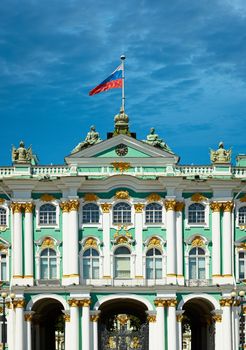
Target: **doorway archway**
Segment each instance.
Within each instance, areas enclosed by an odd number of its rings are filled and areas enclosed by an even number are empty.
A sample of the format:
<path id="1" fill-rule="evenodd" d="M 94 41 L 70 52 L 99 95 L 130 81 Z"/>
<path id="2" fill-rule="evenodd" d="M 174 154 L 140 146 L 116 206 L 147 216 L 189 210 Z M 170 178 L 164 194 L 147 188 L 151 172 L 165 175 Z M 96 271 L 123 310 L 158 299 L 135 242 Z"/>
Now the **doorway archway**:
<path id="1" fill-rule="evenodd" d="M 183 306 L 184 314 L 183 313 L 184 319 L 182 326 L 183 350 L 214 350 L 214 342 L 215 328 L 211 312 L 214 310 L 214 306 L 208 300 L 201 298 L 194 298 L 187 301 Z"/>
<path id="2" fill-rule="evenodd" d="M 101 311 L 99 325 L 99 337 L 98 342 L 99 346 L 99 350 L 103 350 L 107 348 L 118 350 L 130 350 L 134 349 L 143 350 L 149 350 L 148 341 L 148 333 L 147 313 L 146 315 L 147 307 L 142 302 L 135 300 L 126 298 L 124 299 L 115 299 L 102 304 L 99 309 Z"/>
<path id="3" fill-rule="evenodd" d="M 63 312 L 64 308 L 62 304 L 57 300 L 52 298 L 45 298 L 35 302 L 31 310 L 34 311 L 32 326 L 32 348 L 35 350 L 65 350 L 65 339 L 64 324 Z"/>

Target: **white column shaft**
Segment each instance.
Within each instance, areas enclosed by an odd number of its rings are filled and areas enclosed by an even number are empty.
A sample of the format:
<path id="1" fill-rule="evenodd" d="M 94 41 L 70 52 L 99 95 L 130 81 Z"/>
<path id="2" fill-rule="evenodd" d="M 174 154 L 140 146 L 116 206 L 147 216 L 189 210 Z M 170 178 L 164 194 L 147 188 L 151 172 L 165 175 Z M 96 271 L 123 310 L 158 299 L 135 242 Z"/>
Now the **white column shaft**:
<path id="1" fill-rule="evenodd" d="M 168 350 L 177 350 L 177 329 L 176 312 L 176 307 L 174 306 L 169 306 L 168 309 Z"/>
<path id="2" fill-rule="evenodd" d="M 70 321 L 65 321 L 65 350 L 70 350 L 71 348 L 72 340 L 70 336 Z"/>
<path id="3" fill-rule="evenodd" d="M 33 214 L 26 211 L 25 216 L 25 231 L 24 248 L 25 252 L 24 256 L 25 260 L 25 277 L 33 277 Z"/>
<path id="4" fill-rule="evenodd" d="M 212 276 L 216 277 L 221 275 L 221 266 L 220 260 L 221 262 L 220 245 L 220 211 L 215 211 L 213 212 L 212 213 L 212 260 Z"/>
<path id="5" fill-rule="evenodd" d="M 223 345 L 223 350 L 232 350 L 232 337 L 231 312 L 231 307 L 229 306 L 224 306 L 223 309 L 223 314 L 222 319 L 223 323 L 223 341 L 224 341 Z"/>
<path id="6" fill-rule="evenodd" d="M 176 275 L 176 264 L 175 259 L 176 253 L 175 234 L 175 211 L 173 210 L 167 210 L 167 221 L 166 225 L 167 231 L 167 276 L 169 275 L 171 276 Z"/>
<path id="7" fill-rule="evenodd" d="M 16 316 L 16 320 L 15 335 L 15 349 L 22 350 L 26 350 L 25 346 L 24 345 L 24 312 L 22 307 L 17 307 L 15 312 Z"/>
<path id="8" fill-rule="evenodd" d="M 29 321 L 26 321 L 26 337 L 27 337 L 26 341 L 27 347 L 26 349 L 28 350 L 32 350 L 31 334 L 31 320 L 27 320 Z"/>
<path id="9" fill-rule="evenodd" d="M 240 322 L 239 315 L 240 309 L 237 307 L 235 307 L 234 314 L 234 332 L 235 336 L 234 343 L 235 343 L 234 348 L 237 350 L 239 347 L 239 338 L 240 328 L 240 324 L 239 320 Z"/>
<path id="10" fill-rule="evenodd" d="M 69 259 L 69 251 L 70 241 L 69 226 L 68 222 L 69 218 L 69 215 L 67 211 L 63 211 L 62 216 L 62 227 L 63 245 L 63 257 L 62 261 L 63 265 L 63 276 L 68 276 L 70 273 L 69 268 L 70 264 Z"/>
<path id="11" fill-rule="evenodd" d="M 178 350 L 182 350 L 182 322 L 178 321 L 180 322 L 177 322 L 177 335 L 178 337 L 177 336 L 178 341 L 177 348 Z"/>
<path id="12" fill-rule="evenodd" d="M 232 274 L 232 241 L 231 222 L 231 212 L 227 211 L 224 211 L 223 222 L 223 274 L 226 276 L 231 276 Z"/>
<path id="13" fill-rule="evenodd" d="M 183 276 L 183 248 L 182 229 L 182 211 L 177 211 L 176 214 L 176 237 L 177 255 L 177 276 L 179 277 Z"/>
<path id="14" fill-rule="evenodd" d="M 98 350 L 98 323 L 99 322 L 95 321 L 91 323 L 94 325 L 92 325 L 93 327 L 93 349 L 90 350 Z"/>
<path id="15" fill-rule="evenodd" d="M 110 213 L 103 213 L 103 254 L 104 258 L 103 263 L 103 276 L 107 277 L 111 276 L 111 271 L 110 252 Z"/>
<path id="16" fill-rule="evenodd" d="M 158 336 L 158 341 L 156 344 L 156 349 L 159 350 L 165 350 L 165 312 L 164 312 L 165 310 L 163 306 L 159 306 L 155 308 L 157 312 L 156 317 L 156 322 L 157 332 L 156 336 Z"/>
<path id="17" fill-rule="evenodd" d="M 222 323 L 220 322 L 216 322 L 215 325 L 215 350 L 221 350 L 222 342 Z"/>
<path id="18" fill-rule="evenodd" d="M 7 336 L 8 346 L 8 350 L 15 350 L 15 311 L 12 307 L 8 310 L 7 325 Z"/>
<path id="19" fill-rule="evenodd" d="M 88 306 L 83 306 L 82 311 L 82 350 L 90 350 L 90 310 Z"/>
<path id="20" fill-rule="evenodd" d="M 159 337 L 159 332 L 158 335 L 156 333 L 156 322 L 149 322 L 149 349 L 155 349 L 159 339 L 157 341 L 157 336 Z"/>
<path id="21" fill-rule="evenodd" d="M 79 274 L 78 265 L 78 214 L 77 210 L 71 210 L 69 214 L 69 225 L 70 229 L 69 240 L 69 263 L 70 273 L 68 274 L 75 276 Z"/>
<path id="22" fill-rule="evenodd" d="M 79 331 L 79 310 L 77 306 L 71 306 L 70 309 L 70 349 L 77 350 L 79 350 L 79 336 L 80 332 Z"/>
<path id="23" fill-rule="evenodd" d="M 137 233 L 135 237 L 136 239 L 136 244 L 135 249 L 136 249 L 135 274 L 140 277 L 143 276 L 143 253 L 142 249 L 143 245 L 143 239 L 142 235 L 143 225 L 143 214 L 142 212 L 140 213 L 135 213 L 135 232 Z"/>
<path id="24" fill-rule="evenodd" d="M 13 214 L 14 227 L 13 238 L 13 277 L 22 277 L 23 275 L 22 251 L 22 214 L 23 213 L 19 212 Z"/>

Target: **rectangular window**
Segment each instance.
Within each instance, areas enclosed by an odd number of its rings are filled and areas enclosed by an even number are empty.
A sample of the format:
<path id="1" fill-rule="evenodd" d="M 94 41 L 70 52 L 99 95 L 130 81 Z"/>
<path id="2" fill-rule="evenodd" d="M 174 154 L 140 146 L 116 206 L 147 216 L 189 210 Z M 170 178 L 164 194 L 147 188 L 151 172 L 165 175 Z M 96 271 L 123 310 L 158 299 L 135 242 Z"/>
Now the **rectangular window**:
<path id="1" fill-rule="evenodd" d="M 196 259 L 194 258 L 190 258 L 189 261 L 189 279 L 197 279 L 196 274 Z"/>
<path id="2" fill-rule="evenodd" d="M 48 260 L 46 259 L 41 259 L 40 266 L 41 271 L 40 272 L 40 278 L 43 279 L 48 279 Z"/>
<path id="3" fill-rule="evenodd" d="M 199 258 L 198 261 L 198 279 L 204 279 L 206 278 L 205 273 L 205 258 Z"/>
<path id="4" fill-rule="evenodd" d="M 244 260 L 241 260 L 240 258 L 239 263 L 239 279 L 244 279 L 245 277 L 245 276 L 244 269 L 245 271 L 244 264 Z"/>
<path id="5" fill-rule="evenodd" d="M 162 277 L 162 258 L 156 258 L 156 279 L 161 279 Z"/>
<path id="6" fill-rule="evenodd" d="M 153 258 L 146 258 L 146 278 L 148 279 L 152 279 L 154 278 L 153 263 Z"/>
<path id="7" fill-rule="evenodd" d="M 130 258 L 126 257 L 116 257 L 115 260 L 115 277 L 118 278 L 130 278 Z"/>
<path id="8" fill-rule="evenodd" d="M 56 258 L 52 258 L 51 260 L 50 258 L 50 279 L 56 279 L 57 277 L 57 263 Z"/>
<path id="9" fill-rule="evenodd" d="M 95 279 L 99 279 L 99 259 L 93 259 L 92 262 L 92 278 Z"/>
<path id="10" fill-rule="evenodd" d="M 85 279 L 89 279 L 90 277 L 90 263 L 89 259 L 83 259 L 83 278 Z"/>

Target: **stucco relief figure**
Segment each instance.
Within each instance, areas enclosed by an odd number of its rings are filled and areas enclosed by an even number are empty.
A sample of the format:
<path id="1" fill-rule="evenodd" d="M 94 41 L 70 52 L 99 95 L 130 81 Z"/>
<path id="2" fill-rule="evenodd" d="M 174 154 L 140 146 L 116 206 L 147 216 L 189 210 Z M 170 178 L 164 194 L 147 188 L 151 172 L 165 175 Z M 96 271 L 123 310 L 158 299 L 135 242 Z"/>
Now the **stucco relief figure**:
<path id="1" fill-rule="evenodd" d="M 23 141 L 21 141 L 18 148 L 14 148 L 16 147 L 12 146 L 12 162 L 15 163 L 31 163 L 32 157 L 33 157 L 31 145 L 27 150 L 25 147 L 25 145 Z"/>
<path id="2" fill-rule="evenodd" d="M 147 139 L 143 141 L 152 146 L 160 148 L 170 153 L 173 153 L 169 147 L 163 140 L 159 138 L 159 135 L 155 133 L 155 128 L 152 127 L 150 130 L 150 134 L 147 135 Z"/>
<path id="3" fill-rule="evenodd" d="M 210 159 L 212 163 L 230 163 L 231 161 L 231 156 L 232 150 L 230 149 L 228 150 L 224 149 L 224 145 L 223 142 L 221 142 L 219 143 L 219 147 L 216 151 L 211 149 L 210 152 Z"/>
<path id="4" fill-rule="evenodd" d="M 89 146 L 93 145 L 102 141 L 99 136 L 99 134 L 96 130 L 95 126 L 91 126 L 90 129 L 90 131 L 88 132 L 86 137 L 84 141 L 80 142 L 72 151 L 71 153 L 74 153 L 79 151 Z"/>

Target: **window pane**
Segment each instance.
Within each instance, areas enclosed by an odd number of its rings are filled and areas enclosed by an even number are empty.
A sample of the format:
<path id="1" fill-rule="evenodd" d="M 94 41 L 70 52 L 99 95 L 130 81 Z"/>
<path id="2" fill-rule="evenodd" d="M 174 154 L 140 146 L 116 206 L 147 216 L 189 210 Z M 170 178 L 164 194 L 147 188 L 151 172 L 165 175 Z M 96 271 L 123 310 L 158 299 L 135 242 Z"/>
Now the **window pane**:
<path id="1" fill-rule="evenodd" d="M 196 279 L 196 259 L 194 258 L 190 258 L 189 261 L 189 279 Z"/>
<path id="2" fill-rule="evenodd" d="M 239 260 L 239 279 L 243 279 L 245 278 L 244 269 L 244 260 Z"/>
<path id="3" fill-rule="evenodd" d="M 48 260 L 43 258 L 42 258 L 40 262 L 40 270 L 41 268 L 40 275 L 41 279 L 48 279 Z"/>
<path id="4" fill-rule="evenodd" d="M 130 258 L 126 257 L 116 257 L 115 260 L 115 267 L 116 277 L 123 278 L 130 278 Z"/>
<path id="5" fill-rule="evenodd" d="M 99 277 L 99 259 L 94 258 L 92 261 L 92 278 L 94 279 L 98 279 Z"/>
<path id="6" fill-rule="evenodd" d="M 199 258 L 198 261 L 198 279 L 205 279 L 205 258 Z"/>
<path id="7" fill-rule="evenodd" d="M 89 259 L 83 259 L 83 278 L 85 279 L 89 279 L 90 277 L 90 263 Z"/>
<path id="8" fill-rule="evenodd" d="M 6 262 L 2 261 L 1 262 L 1 279 L 2 281 L 6 281 L 7 279 L 7 269 Z"/>

